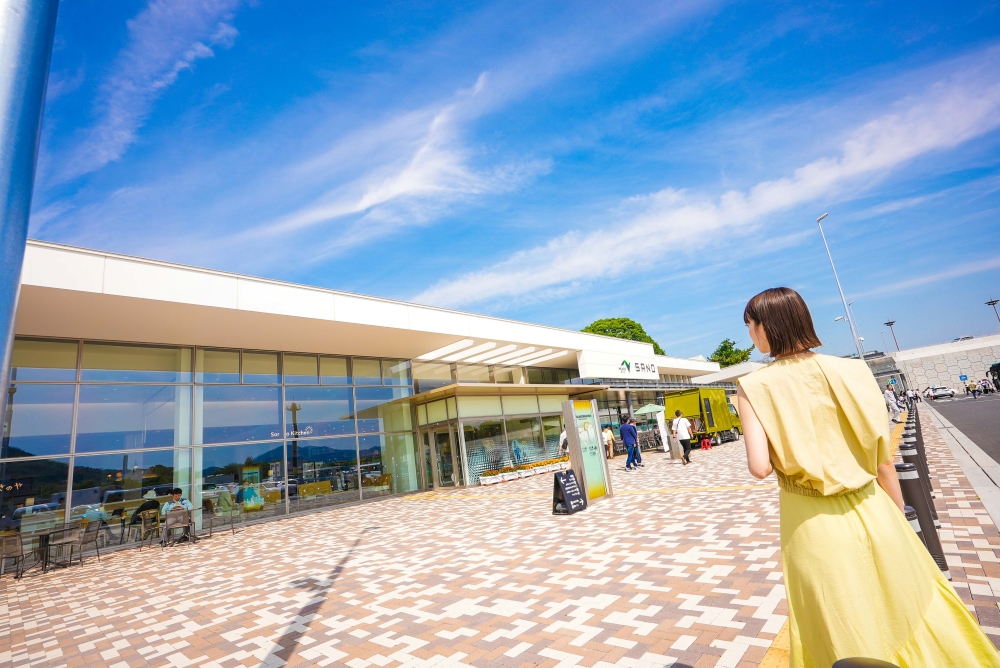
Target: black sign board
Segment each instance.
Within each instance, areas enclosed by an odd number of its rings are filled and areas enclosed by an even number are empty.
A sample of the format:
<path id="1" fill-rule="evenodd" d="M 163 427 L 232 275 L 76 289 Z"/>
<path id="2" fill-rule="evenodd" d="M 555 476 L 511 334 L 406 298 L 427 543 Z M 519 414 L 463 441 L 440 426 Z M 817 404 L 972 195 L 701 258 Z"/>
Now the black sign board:
<path id="1" fill-rule="evenodd" d="M 553 514 L 563 514 L 567 515 L 575 513 L 586 508 L 587 503 L 579 484 L 574 471 L 570 469 L 564 472 L 555 472 L 554 476 L 553 499 Z"/>

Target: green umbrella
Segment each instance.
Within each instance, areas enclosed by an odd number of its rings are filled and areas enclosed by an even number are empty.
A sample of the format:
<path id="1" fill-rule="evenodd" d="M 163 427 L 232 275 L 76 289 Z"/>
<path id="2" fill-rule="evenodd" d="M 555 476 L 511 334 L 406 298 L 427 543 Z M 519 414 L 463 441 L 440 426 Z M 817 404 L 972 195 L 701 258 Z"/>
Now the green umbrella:
<path id="1" fill-rule="evenodd" d="M 662 406 L 654 404 L 648 404 L 639 409 L 635 411 L 635 415 L 641 415 L 654 414 L 660 412 L 662 412 L 666 409 Z"/>

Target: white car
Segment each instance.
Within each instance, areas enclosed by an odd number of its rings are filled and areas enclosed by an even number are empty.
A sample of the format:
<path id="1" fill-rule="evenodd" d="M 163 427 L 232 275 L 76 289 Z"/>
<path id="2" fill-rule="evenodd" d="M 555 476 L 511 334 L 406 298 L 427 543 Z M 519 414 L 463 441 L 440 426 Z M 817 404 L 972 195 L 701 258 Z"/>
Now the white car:
<path id="1" fill-rule="evenodd" d="M 930 397 L 935 399 L 946 398 L 953 398 L 956 394 L 956 390 L 943 386 L 938 386 L 930 388 Z"/>

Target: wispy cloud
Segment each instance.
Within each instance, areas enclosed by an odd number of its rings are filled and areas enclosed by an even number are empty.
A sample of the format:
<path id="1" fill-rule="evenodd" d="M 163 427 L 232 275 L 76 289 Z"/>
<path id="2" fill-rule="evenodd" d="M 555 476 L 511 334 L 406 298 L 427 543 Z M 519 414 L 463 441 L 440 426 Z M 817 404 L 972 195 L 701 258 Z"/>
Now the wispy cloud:
<path id="1" fill-rule="evenodd" d="M 851 294 L 852 299 L 878 295 L 881 296 L 906 291 L 913 288 L 984 272 L 1000 268 L 1000 257 L 993 258 L 974 262 L 964 262 L 955 268 L 931 274 L 926 274 L 915 278 L 884 285 L 865 292 Z"/>
<path id="2" fill-rule="evenodd" d="M 59 160 L 60 168 L 48 179 L 53 183 L 69 181 L 119 159 L 136 139 L 137 133 L 151 112 L 155 102 L 177 79 L 181 72 L 191 69 L 196 61 L 214 56 L 213 47 L 230 48 L 239 32 L 229 22 L 242 0 L 152 0 L 138 15 L 127 23 L 129 41 L 118 55 L 95 103 L 96 123 L 83 131 L 80 140 L 64 159 Z"/>
<path id="3" fill-rule="evenodd" d="M 535 248 L 523 250 L 488 268 L 438 283 L 413 298 L 418 302 L 446 306 L 459 306 L 543 292 L 565 285 L 621 275 L 632 263 L 608 262 L 608 248 L 640 248 L 644 264 L 651 266 L 673 249 L 693 250 L 722 235 L 744 235 L 760 226 L 767 217 L 819 198 L 834 195 L 845 197 L 849 188 L 864 189 L 874 180 L 923 154 L 954 147 L 1000 126 L 1000 74 L 994 67 L 1000 48 L 990 48 L 957 71 L 894 103 L 890 108 L 850 132 L 841 142 L 838 155 L 819 158 L 795 170 L 791 176 L 759 183 L 745 191 L 732 190 L 717 198 L 671 188 L 626 200 L 614 215 L 615 220 L 595 232 L 572 231 Z"/>

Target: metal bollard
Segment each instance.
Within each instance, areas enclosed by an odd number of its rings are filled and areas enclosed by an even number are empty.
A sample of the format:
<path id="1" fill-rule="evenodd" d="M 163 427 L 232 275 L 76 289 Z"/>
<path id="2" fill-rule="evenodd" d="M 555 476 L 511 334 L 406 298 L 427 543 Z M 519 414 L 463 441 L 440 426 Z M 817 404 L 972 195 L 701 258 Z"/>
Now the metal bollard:
<path id="1" fill-rule="evenodd" d="M 920 481 L 920 475 L 915 464 L 910 463 L 899 463 L 895 466 L 905 504 L 911 506 L 916 512 L 924 542 L 930 555 L 947 578 L 951 579 L 938 534 L 933 522 Z"/>
<path id="2" fill-rule="evenodd" d="M 905 463 L 910 463 L 915 465 L 920 475 L 920 481 L 926 497 L 927 504 L 936 527 L 940 527 L 939 519 L 935 508 L 931 491 L 929 477 L 926 472 L 925 463 L 921 459 L 916 448 L 911 445 L 900 445 L 899 453 Z"/>
<path id="3" fill-rule="evenodd" d="M 861 657 L 854 657 L 837 660 L 831 668 L 900 668 L 895 664 L 890 663 L 881 660 Z"/>
<path id="4" fill-rule="evenodd" d="M 916 512 L 911 506 L 904 506 L 904 514 L 908 522 L 920 539 L 926 549 L 926 542 L 921 531 Z"/>

